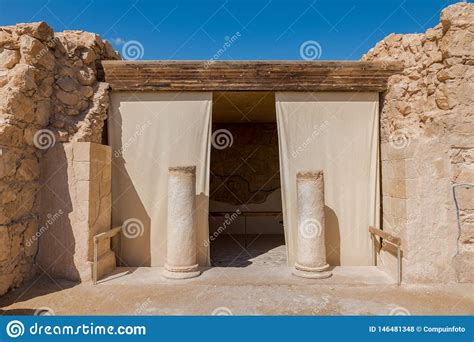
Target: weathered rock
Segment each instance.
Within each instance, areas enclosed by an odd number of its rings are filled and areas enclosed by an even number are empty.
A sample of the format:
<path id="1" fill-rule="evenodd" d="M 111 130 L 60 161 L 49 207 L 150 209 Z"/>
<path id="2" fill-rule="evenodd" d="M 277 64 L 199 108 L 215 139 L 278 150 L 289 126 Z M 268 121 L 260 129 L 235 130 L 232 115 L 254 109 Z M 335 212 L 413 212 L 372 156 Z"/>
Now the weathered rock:
<path id="1" fill-rule="evenodd" d="M 65 77 L 61 78 L 56 82 L 61 89 L 67 92 L 72 92 L 78 90 L 80 85 L 76 79 L 71 77 Z"/>
<path id="2" fill-rule="evenodd" d="M 92 96 L 94 92 L 92 87 L 88 86 L 84 86 L 83 88 L 82 86 L 82 95 L 87 98 L 91 97 Z"/>
<path id="3" fill-rule="evenodd" d="M 39 40 L 27 35 L 22 35 L 20 38 L 20 47 L 21 59 L 22 63 L 45 68 L 51 72 L 54 68 L 55 64 L 55 59 L 54 55 L 50 52 L 48 47 L 39 41 Z"/>
<path id="4" fill-rule="evenodd" d="M 0 145 L 5 146 L 21 146 L 23 143 L 23 130 L 20 128 L 8 122 L 0 125 Z"/>
<path id="5" fill-rule="evenodd" d="M 440 16 L 440 20 L 442 25 L 445 32 L 454 27 L 460 29 L 471 29 L 474 22 L 474 13 L 470 7 L 473 4 L 464 3 L 460 2 L 454 6 L 449 6 L 442 11 Z"/>
<path id="6" fill-rule="evenodd" d="M 10 92 L 5 95 L 7 96 L 0 97 L 0 113 L 8 114 L 12 115 L 19 120 L 27 122 L 34 122 L 34 101 L 31 97 L 24 94 L 20 92 Z"/>
<path id="7" fill-rule="evenodd" d="M 455 30 L 449 30 L 440 41 L 439 45 L 442 54 L 444 58 L 455 57 L 463 57 L 472 58 L 474 55 L 474 32 Z"/>
<path id="8" fill-rule="evenodd" d="M 401 237 L 403 241 L 404 265 L 404 282 L 427 282 L 474 281 L 474 264 L 466 262 L 473 258 L 472 243 L 474 236 L 469 224 L 463 222 L 461 226 L 461 240 L 457 240 L 457 224 L 451 186 L 456 183 L 474 183 L 474 174 L 468 171 L 473 163 L 468 156 L 474 149 L 472 145 L 472 134 L 474 127 L 473 103 L 474 83 L 470 64 L 474 51 L 474 4 L 460 3 L 443 9 L 441 16 L 441 24 L 423 34 L 411 35 L 390 35 L 368 52 L 362 59 L 369 61 L 400 61 L 405 67 L 401 75 L 392 76 L 389 80 L 381 115 L 382 165 L 384 172 L 382 185 L 384 229 Z M 466 211 L 474 211 L 472 190 L 459 194 L 459 203 L 463 203 L 461 219 Z M 403 148 L 394 148 L 391 138 L 402 133 L 407 137 L 407 145 Z M 385 265 L 395 265 L 389 252 L 381 251 L 381 263 Z M 393 166 L 402 162 L 407 166 L 401 168 Z M 393 275 L 395 269 L 385 266 Z"/>
<path id="9" fill-rule="evenodd" d="M 8 261 L 10 255 L 11 245 L 11 244 L 8 227 L 0 225 L 0 262 L 4 261 Z"/>
<path id="10" fill-rule="evenodd" d="M 0 162 L 0 179 L 2 179 L 14 176 L 16 171 L 16 164 L 18 155 L 12 150 L 4 148 L 1 155 Z"/>
<path id="11" fill-rule="evenodd" d="M 9 27 L 2 27 L 4 28 L 0 28 L 0 47 L 2 47 L 8 49 L 17 49 L 19 48 L 19 44 L 17 39 L 16 38 L 12 33 L 13 32 L 7 28 Z"/>
<path id="12" fill-rule="evenodd" d="M 98 84 L 93 96 L 92 97 L 92 102 L 93 104 L 87 111 L 83 121 L 80 125 L 74 138 L 74 141 L 91 142 L 101 143 L 104 122 L 107 117 L 107 112 L 109 104 L 109 100 L 108 91 L 109 87 L 108 83 L 102 82 Z"/>
<path id="13" fill-rule="evenodd" d="M 56 93 L 56 98 L 63 103 L 70 106 L 74 106 L 78 104 L 80 102 L 81 98 L 80 94 L 76 92 L 72 93 L 70 93 L 60 90 L 59 89 Z"/>
<path id="14" fill-rule="evenodd" d="M 0 67 L 2 68 L 6 68 L 10 69 L 18 63 L 20 59 L 20 55 L 18 51 L 16 50 L 11 50 L 3 48 L 0 48 Z"/>
<path id="15" fill-rule="evenodd" d="M 4 68 L 0 68 L 0 88 L 7 84 L 8 82 L 8 69 Z"/>
<path id="16" fill-rule="evenodd" d="M 34 67 L 24 64 L 19 64 L 9 71 L 8 76 L 8 82 L 10 87 L 25 92 L 38 89 L 35 80 L 35 72 Z"/>
<path id="17" fill-rule="evenodd" d="M 51 98 L 53 92 L 54 76 L 49 76 L 38 82 L 38 95 L 44 98 Z"/>
<path id="18" fill-rule="evenodd" d="M 89 64 L 93 63 L 97 59 L 97 55 L 96 54 L 92 49 L 86 48 L 85 49 L 81 51 L 81 58 L 84 63 Z"/>
<path id="19" fill-rule="evenodd" d="M 48 125 L 51 112 L 51 102 L 48 98 L 48 100 L 39 101 L 36 106 L 35 114 L 35 118 L 38 124 L 42 126 L 46 126 Z"/>
<path id="20" fill-rule="evenodd" d="M 19 167 L 17 171 L 17 179 L 20 181 L 30 181 L 35 180 L 39 178 L 39 164 L 37 160 L 35 159 L 26 159 L 22 160 Z"/>
<path id="21" fill-rule="evenodd" d="M 28 35 L 38 39 L 42 41 L 48 41 L 54 38 L 54 33 L 50 26 L 45 22 L 40 22 L 22 24 L 18 24 L 14 27 L 16 32 L 19 36 L 24 35 Z"/>
<path id="22" fill-rule="evenodd" d="M 52 144 L 76 140 L 100 142 L 108 105 L 108 85 L 100 83 L 96 80 L 98 62 L 102 59 L 118 59 L 117 53 L 97 35 L 80 31 L 66 31 L 55 35 L 50 27 L 44 22 L 12 26 L 0 27 L 0 147 L 2 152 L 0 159 L 0 204 L 0 224 L 7 225 L 4 231 L 9 233 L 0 237 L 0 295 L 12 287 L 17 286 L 26 278 L 32 274 L 32 258 L 36 251 L 35 244 L 30 241 L 37 229 L 39 204 L 37 200 L 39 185 L 39 171 L 38 160 L 49 147 L 38 144 L 40 129 L 46 129 L 43 133 L 52 139 Z M 8 236 L 7 243 L 2 240 L 3 236 Z M 114 260 L 108 256 L 109 262 Z"/>
<path id="23" fill-rule="evenodd" d="M 96 80 L 95 75 L 95 71 L 91 68 L 87 68 L 79 70 L 78 75 L 77 73 L 78 81 L 83 85 L 91 86 Z"/>

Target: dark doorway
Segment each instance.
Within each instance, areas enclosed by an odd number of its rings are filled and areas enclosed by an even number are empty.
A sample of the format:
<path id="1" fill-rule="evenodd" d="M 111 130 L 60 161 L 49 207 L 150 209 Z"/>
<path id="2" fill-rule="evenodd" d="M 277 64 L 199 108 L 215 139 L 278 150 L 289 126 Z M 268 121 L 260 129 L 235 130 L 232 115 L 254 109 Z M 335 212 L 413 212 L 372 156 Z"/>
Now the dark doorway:
<path id="1" fill-rule="evenodd" d="M 254 264 L 272 266 L 286 265 L 286 253 L 283 224 L 280 185 L 278 139 L 274 92 L 215 92 L 213 96 L 213 127 L 210 175 L 210 216 L 209 220 L 211 265 L 223 267 L 243 267 Z"/>

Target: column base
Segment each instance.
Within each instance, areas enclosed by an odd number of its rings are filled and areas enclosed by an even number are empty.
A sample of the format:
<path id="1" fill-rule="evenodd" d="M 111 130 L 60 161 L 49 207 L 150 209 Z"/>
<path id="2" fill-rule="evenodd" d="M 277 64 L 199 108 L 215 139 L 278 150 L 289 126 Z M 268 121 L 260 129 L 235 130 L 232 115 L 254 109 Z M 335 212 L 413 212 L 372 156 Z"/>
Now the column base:
<path id="1" fill-rule="evenodd" d="M 332 272 L 330 271 L 316 272 L 311 272 L 303 271 L 296 269 L 294 269 L 292 273 L 295 276 L 303 278 L 312 279 L 321 279 L 328 278 L 332 276 Z"/>
<path id="2" fill-rule="evenodd" d="M 167 265 L 165 265 L 165 267 L 162 273 L 162 276 L 168 279 L 187 279 L 196 277 L 200 275 L 201 273 L 198 269 L 198 265 L 196 265 L 188 267 L 174 267 Z"/>
<path id="3" fill-rule="evenodd" d="M 185 279 L 194 278 L 200 275 L 201 273 L 200 271 L 188 272 L 172 272 L 165 269 L 162 273 L 162 276 L 168 279 Z"/>
<path id="4" fill-rule="evenodd" d="M 332 276 L 332 272 L 327 270 L 331 267 L 327 264 L 323 266 L 311 268 L 312 267 L 307 267 L 300 265 L 297 263 L 295 263 L 295 268 L 292 273 L 296 276 L 304 278 L 313 279 L 322 279 L 327 278 Z"/>

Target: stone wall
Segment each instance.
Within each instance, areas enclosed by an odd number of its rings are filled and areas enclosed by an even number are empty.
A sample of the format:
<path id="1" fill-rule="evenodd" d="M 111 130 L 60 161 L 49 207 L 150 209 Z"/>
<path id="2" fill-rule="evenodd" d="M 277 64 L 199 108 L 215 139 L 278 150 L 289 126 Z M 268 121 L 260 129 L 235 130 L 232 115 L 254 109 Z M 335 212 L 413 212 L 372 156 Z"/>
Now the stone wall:
<path id="1" fill-rule="evenodd" d="M 39 220 L 40 160 L 44 152 L 57 143 L 72 141 L 101 142 L 103 127 L 108 105 L 108 85 L 98 80 L 98 67 L 101 59 L 117 59 L 118 55 L 113 50 L 110 45 L 95 34 L 78 31 L 68 31 L 56 33 L 44 22 L 0 27 L 0 210 L 0 294 L 19 284 L 34 273 L 33 260 L 37 251 L 37 239 L 33 238 L 46 223 Z"/>
<path id="2" fill-rule="evenodd" d="M 232 137 L 232 144 L 223 148 L 212 148 L 210 166 L 211 171 L 210 180 L 210 186 L 211 200 L 239 205 L 264 203 L 268 196 L 280 188 L 279 165 L 278 136 L 276 123 L 218 123 L 213 125 L 213 133 L 225 129 Z"/>
<path id="3" fill-rule="evenodd" d="M 41 223 L 46 222 L 40 229 L 40 243 L 36 262 L 40 270 L 45 270 L 50 277 L 66 279 L 77 281 L 87 281 L 92 280 L 93 236 L 111 229 L 111 146 L 85 142 L 59 143 L 50 148 L 41 161 L 41 189 L 40 193 L 41 207 L 39 218 Z M 110 248 L 110 240 L 104 239 L 98 245 L 98 276 L 104 275 L 115 268 L 115 255 Z M 64 165 L 58 169 L 57 165 Z"/>
<path id="4" fill-rule="evenodd" d="M 368 61 L 400 61 L 404 67 L 402 74 L 390 77 L 388 90 L 384 95 L 384 102 L 381 117 L 381 140 L 383 215 L 383 229 L 403 239 L 403 282 L 474 282 L 474 189 L 457 188 L 456 195 L 460 208 L 460 236 L 458 240 L 458 226 L 452 186 L 461 183 L 474 183 L 474 110 L 474 4 L 460 3 L 448 7 L 441 12 L 441 24 L 420 34 L 391 34 L 369 51 L 362 59 Z M 391 273 L 395 274 L 395 259 L 392 251 L 387 248 L 381 251 L 381 263 Z"/>

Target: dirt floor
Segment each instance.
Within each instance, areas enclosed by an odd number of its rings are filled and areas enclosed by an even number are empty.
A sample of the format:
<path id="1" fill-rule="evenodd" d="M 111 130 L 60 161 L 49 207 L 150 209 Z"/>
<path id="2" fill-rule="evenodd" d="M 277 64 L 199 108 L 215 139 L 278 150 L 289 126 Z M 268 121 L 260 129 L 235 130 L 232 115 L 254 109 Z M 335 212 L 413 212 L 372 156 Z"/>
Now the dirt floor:
<path id="1" fill-rule="evenodd" d="M 321 280 L 313 280 L 298 278 L 291 275 L 291 269 L 284 267 L 271 267 L 253 266 L 226 268 L 215 267 L 204 271 L 200 277 L 186 280 L 169 280 L 161 278 L 161 268 L 118 269 L 116 273 L 95 286 L 89 283 L 77 284 L 68 281 L 51 279 L 45 276 L 34 279 L 20 288 L 0 297 L 0 313 L 8 315 L 31 315 L 36 314 L 77 315 L 409 315 L 474 315 L 474 286 L 470 284 L 426 285 L 407 285 L 397 286 L 391 279 L 374 267 L 341 267 L 334 269 L 332 278 Z"/>
<path id="2" fill-rule="evenodd" d="M 213 266 L 224 267 L 268 266 L 283 266 L 287 265 L 286 250 L 284 235 L 235 235 L 221 234 L 216 240 L 211 243 L 211 257 Z"/>

